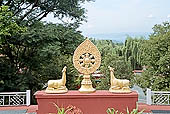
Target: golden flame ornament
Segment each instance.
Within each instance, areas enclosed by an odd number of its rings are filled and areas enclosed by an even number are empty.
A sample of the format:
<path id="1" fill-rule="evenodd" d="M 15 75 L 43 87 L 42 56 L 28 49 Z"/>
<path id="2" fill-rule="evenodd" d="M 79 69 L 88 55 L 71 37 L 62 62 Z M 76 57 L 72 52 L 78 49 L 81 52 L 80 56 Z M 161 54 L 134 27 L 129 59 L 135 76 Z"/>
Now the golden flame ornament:
<path id="1" fill-rule="evenodd" d="M 74 67 L 81 73 L 83 74 L 83 79 L 81 83 L 81 88 L 78 90 L 82 93 L 90 93 L 95 92 L 95 90 L 92 86 L 92 83 L 90 79 L 90 74 L 96 71 L 99 67 L 101 63 L 101 56 L 99 51 L 95 45 L 88 39 L 85 40 L 85 41 L 80 44 L 77 48 L 74 53 L 73 60 Z"/>

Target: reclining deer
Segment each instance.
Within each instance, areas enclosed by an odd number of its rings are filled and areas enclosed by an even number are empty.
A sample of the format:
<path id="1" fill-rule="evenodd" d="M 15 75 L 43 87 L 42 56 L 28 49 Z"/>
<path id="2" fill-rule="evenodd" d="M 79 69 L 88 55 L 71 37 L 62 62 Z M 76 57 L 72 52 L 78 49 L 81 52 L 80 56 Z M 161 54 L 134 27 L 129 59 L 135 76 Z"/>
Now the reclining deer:
<path id="1" fill-rule="evenodd" d="M 111 92 L 118 92 L 122 93 L 125 92 L 131 92 L 129 86 L 129 80 L 123 79 L 119 79 L 115 78 L 114 73 L 114 68 L 113 68 L 109 66 L 108 69 L 109 67 L 110 73 L 110 80 L 111 86 L 109 90 Z"/>
<path id="2" fill-rule="evenodd" d="M 65 85 L 66 83 L 66 68 L 68 67 L 65 66 L 62 71 L 62 79 L 54 80 L 49 80 L 48 82 L 48 86 L 46 90 L 46 93 L 64 93 L 68 91 L 68 90 Z"/>

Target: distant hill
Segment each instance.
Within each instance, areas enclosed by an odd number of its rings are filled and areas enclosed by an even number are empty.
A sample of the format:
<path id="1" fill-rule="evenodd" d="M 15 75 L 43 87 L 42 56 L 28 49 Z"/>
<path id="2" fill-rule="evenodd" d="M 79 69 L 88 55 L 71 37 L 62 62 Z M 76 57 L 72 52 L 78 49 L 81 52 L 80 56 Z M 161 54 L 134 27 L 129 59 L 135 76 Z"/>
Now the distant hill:
<path id="1" fill-rule="evenodd" d="M 88 37 L 102 40 L 112 40 L 113 42 L 124 43 L 127 37 L 127 36 L 136 37 L 141 37 L 141 36 L 146 38 L 147 39 L 151 33 L 147 32 L 149 33 L 145 32 L 130 32 L 124 33 L 126 32 L 122 33 L 124 32 L 120 33 L 116 33 L 102 34 L 93 34 L 87 35 Z"/>

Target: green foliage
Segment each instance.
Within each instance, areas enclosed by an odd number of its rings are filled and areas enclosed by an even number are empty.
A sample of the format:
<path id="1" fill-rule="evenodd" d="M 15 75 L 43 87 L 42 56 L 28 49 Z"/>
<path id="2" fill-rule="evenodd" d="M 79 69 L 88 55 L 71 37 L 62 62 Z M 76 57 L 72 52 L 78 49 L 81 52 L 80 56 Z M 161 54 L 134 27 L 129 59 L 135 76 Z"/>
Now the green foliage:
<path id="1" fill-rule="evenodd" d="M 116 53 L 114 49 L 115 45 L 111 40 L 98 40 L 94 41 L 96 45 L 99 50 L 102 57 L 108 54 L 108 53 L 112 54 Z"/>
<path id="2" fill-rule="evenodd" d="M 66 109 L 64 108 L 59 108 L 59 106 L 57 104 L 53 103 L 57 109 L 57 114 L 66 114 L 66 113 L 69 109 L 64 110 Z"/>
<path id="3" fill-rule="evenodd" d="M 81 76 L 77 76 L 77 77 L 74 82 L 73 84 L 72 82 L 72 86 L 73 86 L 78 89 L 81 87 L 81 83 L 83 79 L 83 75 L 79 75 Z"/>
<path id="4" fill-rule="evenodd" d="M 136 109 L 133 109 L 130 113 L 128 107 L 127 109 L 127 114 L 143 114 L 144 110 L 143 110 L 139 112 L 138 107 L 137 105 Z"/>
<path id="5" fill-rule="evenodd" d="M 132 68 L 135 69 L 142 69 L 141 62 L 142 56 L 141 58 L 142 54 L 142 45 L 144 41 L 144 40 L 143 38 L 137 39 L 139 38 L 132 38 L 128 36 L 125 42 L 125 44 L 122 50 L 123 52 L 122 51 L 124 58 L 125 56 L 125 61 L 129 62 L 130 63 Z"/>
<path id="6" fill-rule="evenodd" d="M 110 86 L 110 74 L 108 66 L 111 66 L 115 68 L 115 76 L 118 78 L 130 79 L 131 73 L 132 75 L 132 70 L 129 63 L 127 62 L 125 62 L 124 57 L 120 56 L 121 55 L 120 53 L 120 49 L 122 46 L 123 45 L 118 45 L 112 42 L 113 41 L 105 40 L 100 40 L 102 41 L 98 40 L 100 41 L 96 41 L 96 45 L 100 51 L 101 52 L 102 60 L 100 68 L 101 72 L 106 76 L 102 79 L 101 78 L 101 82 L 98 84 L 97 89 L 104 89 L 108 90 Z"/>
<path id="7" fill-rule="evenodd" d="M 7 9 L 10 7 L 6 6 L 1 6 L 0 9 L 0 44 L 2 45 L 4 42 L 5 38 L 11 37 L 11 36 L 20 34 L 26 31 L 26 28 L 24 27 L 19 26 L 16 22 L 16 17 L 12 17 L 13 15 L 13 13 Z M 10 40 L 12 40 L 11 38 Z"/>
<path id="8" fill-rule="evenodd" d="M 25 1 L 19 0 L 1 0 L 0 5 L 0 6 L 5 5 L 9 6 L 9 10 L 13 12 L 13 16 L 17 16 L 19 20 L 18 19 L 18 23 L 32 24 L 33 23 L 37 21 L 39 21 L 46 17 L 49 13 L 53 14 L 54 16 L 61 20 L 64 18 L 72 20 L 72 21 L 77 23 L 78 26 L 80 22 L 80 21 L 85 20 L 85 15 L 84 15 L 86 11 L 85 8 L 81 7 L 81 5 L 87 1 L 93 1 L 91 0 L 70 0 L 72 1 L 64 0 L 23 0 Z"/>
<path id="9" fill-rule="evenodd" d="M 134 77 L 137 79 L 134 79 L 135 83 L 139 85 L 143 88 L 150 88 L 153 90 L 170 90 L 170 84 L 169 86 L 170 78 L 170 38 L 170 24 L 169 22 L 165 22 L 165 23 L 159 25 L 155 25 L 153 28 L 153 34 L 151 34 L 149 40 L 146 40 L 144 44 L 143 45 L 143 51 L 144 53 L 142 54 L 143 58 L 143 64 L 147 66 L 147 70 L 143 73 L 141 77 Z"/>
<path id="10" fill-rule="evenodd" d="M 133 77 L 132 73 L 133 69 L 141 69 L 143 56 L 142 55 L 143 52 L 142 45 L 145 40 L 142 38 L 139 39 L 137 38 L 134 39 L 130 37 L 128 37 L 124 45 L 120 44 L 116 44 L 114 43 L 110 40 L 104 40 L 94 41 L 100 52 L 102 57 L 102 61 L 100 69 L 101 71 L 105 76 L 105 78 L 101 79 L 101 81 L 97 87 L 97 89 L 106 89 L 108 90 L 110 86 L 110 73 L 108 67 L 109 66 L 111 66 L 115 68 L 115 74 L 116 78 L 121 79 L 126 79 L 130 80 L 134 78 Z M 135 83 L 131 83 L 131 85 L 133 84 Z M 135 82 L 134 80 L 133 82 Z"/>
<path id="11" fill-rule="evenodd" d="M 83 75 L 79 75 L 78 77 L 77 73 L 78 74 L 77 72 L 76 75 L 77 77 L 72 78 L 74 79 L 74 82 L 73 82 L 69 85 L 73 87 L 72 89 L 77 89 L 75 90 L 80 89 L 82 80 L 83 80 Z M 92 86 L 95 88 L 98 86 L 96 81 L 95 77 L 92 77 L 91 75 L 90 79 L 92 82 Z"/>
<path id="12" fill-rule="evenodd" d="M 77 73 L 72 64 L 72 56 L 75 49 L 82 41 L 83 37 L 80 32 L 76 30 L 81 21 L 85 20 L 85 15 L 84 17 L 85 9 L 80 6 L 86 1 L 91 1 L 89 0 L 73 0 L 68 2 L 67 0 L 34 0 L 19 1 L 7 0 L 1 0 L 0 3 L 0 91 L 24 91 L 29 88 L 32 92 L 32 95 L 36 91 L 41 89 L 46 86 L 47 80 L 52 79 L 56 79 L 61 78 L 62 73 L 61 73 L 63 66 L 67 65 L 67 75 L 68 80 L 67 85 L 71 90 L 76 88 L 70 84 L 74 81 L 74 77 Z M 49 13 L 53 13 L 55 17 L 56 17 L 62 21 L 63 17 L 72 20 L 71 24 L 64 23 L 63 25 L 61 24 L 43 23 L 39 21 L 45 18 Z M 2 6 L 6 4 L 8 6 Z"/>
<path id="13" fill-rule="evenodd" d="M 113 108 L 108 108 L 106 112 L 108 113 L 106 114 L 118 114 L 118 110 L 116 110 Z M 121 111 L 119 114 L 123 114 Z"/>
<path id="14" fill-rule="evenodd" d="M 145 58 L 146 63 L 148 66 L 152 66 L 155 71 L 159 74 L 161 74 L 165 76 L 169 76 L 170 70 L 170 39 L 170 23 L 166 22 L 161 25 L 155 25 L 153 29 L 154 31 L 154 32 L 150 37 L 150 38 L 146 44 L 145 45 L 145 52 L 146 60 Z"/>
<path id="15" fill-rule="evenodd" d="M 83 36 L 79 32 L 74 29 L 69 27 L 65 27 L 62 25 L 55 25 L 51 24 L 47 26 L 53 26 L 52 30 L 54 30 L 55 31 L 52 36 L 53 36 L 55 40 L 54 44 L 51 44 L 43 47 L 42 50 L 39 51 L 39 54 L 41 58 L 42 59 L 40 63 L 42 63 L 40 69 L 38 70 L 42 77 L 46 77 L 43 80 L 44 83 L 51 79 L 61 78 L 62 70 L 65 65 L 67 66 L 67 87 L 70 89 L 76 89 L 76 85 L 73 85 L 74 79 L 75 81 L 75 76 L 78 74 L 72 63 L 72 59 L 73 53 L 76 48 L 83 40 Z"/>
<path id="16" fill-rule="evenodd" d="M 138 110 L 138 106 L 130 112 L 129 111 L 128 107 L 127 110 L 126 114 L 141 114 L 145 111 L 143 110 L 139 112 Z M 113 109 L 115 108 L 108 108 L 106 112 L 108 113 L 106 114 L 123 114 L 123 113 L 118 111 L 118 110 Z"/>
<path id="17" fill-rule="evenodd" d="M 164 77 L 165 76 L 157 75 L 154 70 L 149 68 L 149 69 L 143 72 L 141 76 L 133 76 L 133 80 L 132 78 L 131 82 L 133 85 L 137 85 L 141 87 L 141 89 L 142 87 L 145 92 L 147 87 L 148 88 L 149 88 L 155 91 L 160 91 L 160 90 L 164 91 L 168 91 L 170 90 L 169 87 L 169 81 L 167 80 L 170 80 Z"/>
<path id="18" fill-rule="evenodd" d="M 61 74 L 62 69 L 66 64 L 67 68 L 67 76 L 68 80 L 67 85 L 69 89 L 76 89 L 72 85 L 75 75 L 77 75 L 77 72 L 74 68 L 72 62 L 72 56 L 75 49 L 84 39 L 80 31 L 76 30 L 80 23 L 80 22 L 85 20 L 85 9 L 80 6 L 87 1 L 92 1 L 90 0 L 70 0 L 72 1 L 64 0 L 28 0 L 24 1 L 14 0 L 1 0 L 0 3 L 0 91 L 24 91 L 29 88 L 32 92 L 32 95 L 36 91 L 46 87 L 47 80 L 52 79 L 56 79 L 61 78 L 62 72 Z M 55 15 L 53 16 L 56 17 L 61 21 L 66 20 L 71 20 L 71 23 L 65 22 L 61 24 L 44 23 L 40 21 L 50 13 Z"/>
<path id="19" fill-rule="evenodd" d="M 66 108 L 62 107 L 61 109 L 57 104 L 53 103 L 54 105 L 57 109 L 57 114 L 83 114 L 83 112 L 78 108 L 74 106 L 70 105 Z M 50 113 L 48 114 L 52 114 L 54 113 Z"/>
<path id="20" fill-rule="evenodd" d="M 101 81 L 98 86 L 97 89 L 104 89 L 108 90 L 110 86 L 110 72 L 108 66 L 111 66 L 115 68 L 115 73 L 114 73 L 116 77 L 116 78 L 121 79 L 130 79 L 130 77 L 132 74 L 132 70 L 130 66 L 130 65 L 125 62 L 123 57 L 119 57 L 118 55 L 112 54 L 114 55 L 109 54 L 105 57 L 101 59 L 103 59 L 102 62 L 101 66 L 100 68 L 102 73 L 104 73 L 105 77 L 106 78 L 101 79 Z"/>
<path id="21" fill-rule="evenodd" d="M 32 91 L 36 91 L 37 89 L 41 89 L 47 81 L 49 79 L 53 79 L 60 78 L 62 69 L 66 64 L 68 68 L 67 70 L 68 72 L 69 81 L 71 82 L 66 83 L 70 86 L 67 86 L 71 88 L 73 87 L 69 84 L 75 79 L 71 78 L 74 77 L 75 73 L 73 72 L 75 72 L 74 68 L 72 64 L 72 58 L 73 52 L 78 45 L 82 42 L 83 38 L 79 31 L 77 31 L 73 28 L 69 26 L 69 27 L 62 25 L 50 24 L 46 24 L 40 23 L 38 22 L 32 26 L 28 27 L 28 32 L 24 33 L 21 37 L 14 37 L 13 35 L 13 40 L 15 40 L 15 42 L 10 42 L 11 40 L 8 41 L 9 45 L 13 45 L 13 46 L 12 50 L 11 48 L 6 49 L 5 45 L 1 48 L 3 53 L 2 54 L 6 56 L 5 59 L 8 58 L 10 64 L 14 67 L 15 71 L 12 75 L 16 78 L 17 77 L 19 78 L 13 80 L 12 83 L 17 82 L 19 83 L 14 86 L 10 86 L 12 85 L 7 83 L 11 88 L 11 89 L 4 88 L 3 90 L 5 90 L 12 91 L 10 90 L 16 91 L 15 87 L 21 90 L 21 88 L 24 89 L 30 88 Z M 8 73 L 4 73 L 4 77 L 10 76 L 8 74 Z M 11 54 L 12 56 L 9 55 Z M 4 59 L 3 60 L 5 63 Z M 6 69 L 8 68 L 3 68 Z M 9 80 L 10 81 L 13 79 Z"/>
<path id="22" fill-rule="evenodd" d="M 0 56 L 0 81 L 4 83 L 1 83 L 1 85 L 0 90 L 3 91 L 5 87 L 7 91 L 8 90 L 11 90 L 11 88 L 14 88 L 14 90 L 18 90 L 17 86 L 20 81 L 22 81 L 22 79 L 18 80 L 16 79 L 20 78 L 20 76 L 16 76 L 17 70 L 18 69 L 17 66 L 15 59 L 13 55 L 17 51 L 15 48 L 15 44 L 17 44 L 17 42 L 15 42 L 15 40 L 13 36 L 20 37 L 21 35 L 22 34 L 26 32 L 26 27 L 19 26 L 16 22 L 16 18 L 11 16 L 13 15 L 11 11 L 9 11 L 7 6 L 1 6 L 0 9 Z M 15 52 L 10 51 L 12 50 L 15 50 Z M 21 89 L 22 91 L 22 88 Z"/>

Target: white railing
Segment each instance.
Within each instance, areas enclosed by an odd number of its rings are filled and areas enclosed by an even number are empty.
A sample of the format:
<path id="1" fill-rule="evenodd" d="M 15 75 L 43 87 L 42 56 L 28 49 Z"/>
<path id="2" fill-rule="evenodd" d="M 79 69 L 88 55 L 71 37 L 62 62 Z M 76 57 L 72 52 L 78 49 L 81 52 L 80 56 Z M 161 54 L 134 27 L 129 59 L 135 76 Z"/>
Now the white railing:
<path id="1" fill-rule="evenodd" d="M 0 92 L 0 106 L 15 106 L 24 105 L 29 106 L 30 104 L 30 90 L 26 90 L 26 92 Z"/>
<path id="2" fill-rule="evenodd" d="M 147 89 L 147 97 L 146 101 L 147 99 L 147 104 L 150 105 L 170 105 L 170 92 L 166 91 L 168 92 L 164 91 L 151 91 L 151 89 Z"/>

